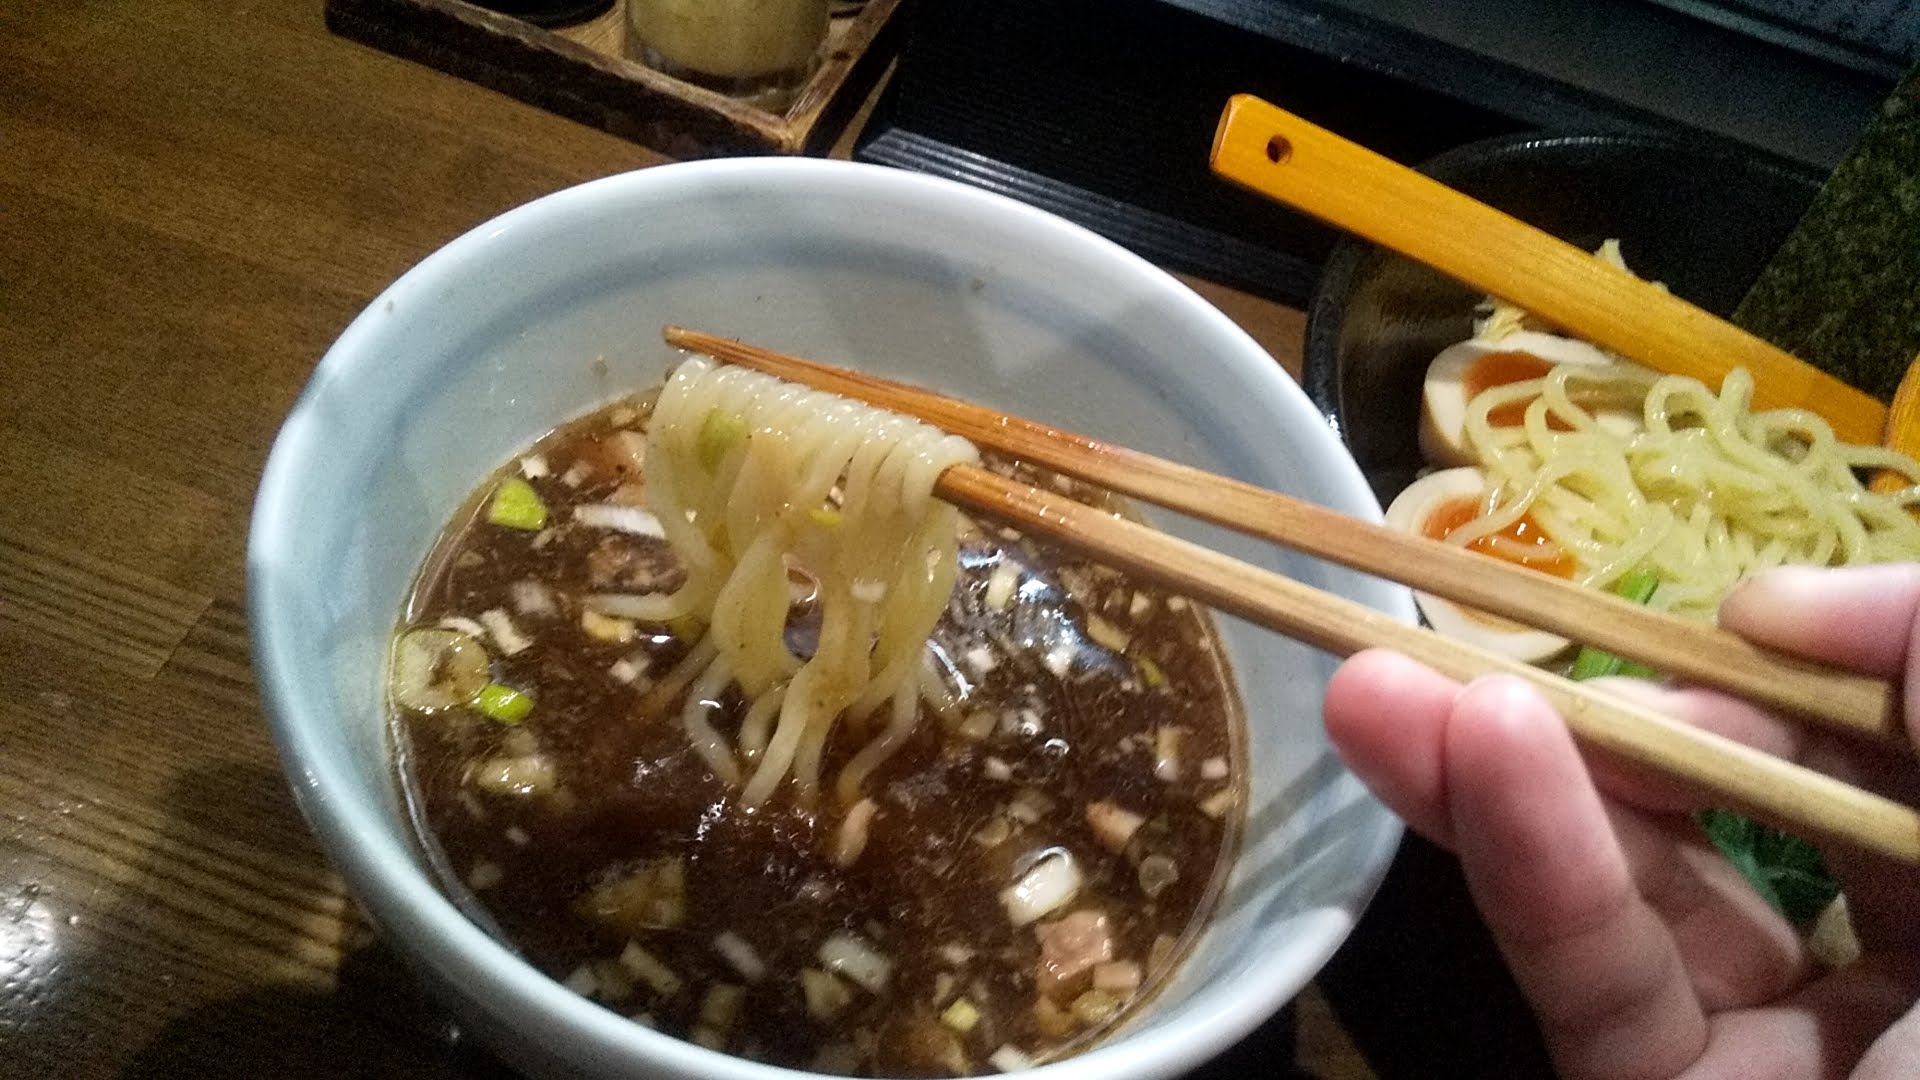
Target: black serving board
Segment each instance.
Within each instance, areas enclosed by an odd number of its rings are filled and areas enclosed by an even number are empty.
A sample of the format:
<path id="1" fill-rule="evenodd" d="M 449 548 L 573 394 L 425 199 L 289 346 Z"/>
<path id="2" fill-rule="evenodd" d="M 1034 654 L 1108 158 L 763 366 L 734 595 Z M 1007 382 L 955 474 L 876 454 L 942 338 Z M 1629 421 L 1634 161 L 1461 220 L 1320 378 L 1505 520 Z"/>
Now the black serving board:
<path id="1" fill-rule="evenodd" d="M 857 158 L 942 175 L 1011 195 L 1093 228 L 1160 263 L 1296 305 L 1304 302 L 1335 239 L 1334 231 L 1212 178 L 1205 161 L 1218 115 L 1229 95 L 1250 91 L 1406 164 L 1484 137 L 1530 130 L 1681 132 L 1708 142 L 1721 137 L 1361 15 L 1301 0 L 918 0 L 894 78 L 856 148 Z"/>

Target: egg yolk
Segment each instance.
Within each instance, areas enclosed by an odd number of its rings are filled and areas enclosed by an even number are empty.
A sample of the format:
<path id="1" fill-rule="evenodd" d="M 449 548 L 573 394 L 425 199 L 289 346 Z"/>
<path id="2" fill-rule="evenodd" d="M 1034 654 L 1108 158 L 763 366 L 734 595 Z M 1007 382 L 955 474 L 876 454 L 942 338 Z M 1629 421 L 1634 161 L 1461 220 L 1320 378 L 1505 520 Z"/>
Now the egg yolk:
<path id="1" fill-rule="evenodd" d="M 1465 372 L 1462 381 L 1465 398 L 1469 402 L 1486 390 L 1528 380 L 1542 378 L 1550 372 L 1553 364 L 1530 353 L 1515 351 L 1488 352 L 1475 359 Z M 1488 421 L 1492 427 L 1512 427 L 1521 425 L 1530 400 L 1520 400 L 1501 405 L 1488 411 Z M 1570 430 L 1569 426 L 1554 416 L 1548 415 L 1548 425 L 1551 430 Z"/>
<path id="2" fill-rule="evenodd" d="M 1478 538 L 1467 545 L 1469 550 L 1563 578 L 1571 578 L 1575 569 L 1574 558 L 1549 538 L 1529 514 L 1523 516 L 1493 536 Z M 1422 533 L 1430 539 L 1443 540 L 1454 531 L 1479 516 L 1481 505 L 1479 497 L 1463 495 L 1450 498 L 1436 506 L 1422 521 Z"/>

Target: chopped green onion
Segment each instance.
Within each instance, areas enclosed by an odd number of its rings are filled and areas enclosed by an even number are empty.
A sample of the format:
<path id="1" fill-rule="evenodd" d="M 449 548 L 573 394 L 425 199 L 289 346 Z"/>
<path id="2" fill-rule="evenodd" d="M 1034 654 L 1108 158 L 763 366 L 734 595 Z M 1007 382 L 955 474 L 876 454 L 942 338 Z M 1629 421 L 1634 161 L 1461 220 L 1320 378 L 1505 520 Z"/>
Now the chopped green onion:
<path id="1" fill-rule="evenodd" d="M 523 530 L 536 531 L 545 527 L 548 515 L 547 507 L 532 486 L 524 479 L 513 477 L 502 482 L 495 492 L 487 513 L 488 523 Z"/>
<path id="2" fill-rule="evenodd" d="M 1576 658 L 1568 677 L 1576 681 L 1619 675 L 1648 678 L 1658 674 L 1652 668 L 1593 647 L 1582 647 Z M 1625 575 L 1616 582 L 1612 591 L 1617 595 L 1636 604 L 1647 605 L 1656 590 L 1659 580 L 1655 572 L 1645 568 L 1638 568 Z"/>
<path id="3" fill-rule="evenodd" d="M 1165 685 L 1167 680 L 1162 669 L 1154 660 L 1146 656 L 1135 656 L 1134 662 L 1143 683 L 1150 690 L 1158 689 Z"/>
<path id="4" fill-rule="evenodd" d="M 939 1019 L 947 1027 L 963 1035 L 969 1033 L 978 1023 L 981 1016 L 976 1006 L 965 997 L 958 997 L 943 1012 Z"/>
<path id="5" fill-rule="evenodd" d="M 990 577 L 985 596 L 985 603 L 988 608 L 996 611 L 1005 610 L 1018 589 L 1022 567 L 1017 563 L 1004 557 L 996 564 Z"/>
<path id="6" fill-rule="evenodd" d="M 809 967 L 801 969 L 799 976 L 803 993 L 810 1015 L 821 1022 L 831 1020 L 853 1002 L 853 990 L 847 983 L 826 971 Z"/>
<path id="7" fill-rule="evenodd" d="M 1124 653 L 1131 643 L 1131 635 L 1120 629 L 1112 623 L 1096 614 L 1086 614 L 1085 627 L 1087 636 L 1097 644 L 1117 653 Z"/>
<path id="8" fill-rule="evenodd" d="M 691 644 L 698 642 L 706 631 L 706 626 L 702 620 L 696 616 L 689 614 L 675 617 L 666 621 L 667 629 L 681 642 Z"/>
<path id="9" fill-rule="evenodd" d="M 446 627 L 434 626 L 411 629 L 399 637 L 394 646 L 390 682 L 393 699 L 404 708 L 430 712 L 471 703 L 490 682 L 490 661 L 486 649 L 475 637 Z"/>
<path id="10" fill-rule="evenodd" d="M 1113 1018 L 1124 1004 L 1124 999 L 1110 991 L 1088 990 L 1077 997 L 1068 1009 L 1072 1015 L 1083 1023 L 1090 1025 L 1104 1024 Z"/>
<path id="11" fill-rule="evenodd" d="M 737 984 L 717 983 L 709 988 L 701 1003 L 700 1024 L 722 1035 L 731 1030 L 738 1018 L 744 1001 L 745 988 Z"/>
<path id="12" fill-rule="evenodd" d="M 715 409 L 707 414 L 698 436 L 697 453 L 702 466 L 710 470 L 716 467 L 735 446 L 745 439 L 748 433 L 748 425 L 745 417 L 739 414 Z"/>
<path id="13" fill-rule="evenodd" d="M 809 518 L 816 524 L 824 528 L 838 527 L 842 519 L 841 511 L 827 507 L 816 507 L 808 511 Z"/>
<path id="14" fill-rule="evenodd" d="M 483 714 L 502 724 L 513 725 L 520 723 L 530 714 L 534 704 L 533 698 L 527 694 L 498 683 L 490 683 L 480 691 L 474 702 L 474 707 Z"/>
<path id="15" fill-rule="evenodd" d="M 634 977 L 647 985 L 662 997 L 671 998 L 677 994 L 682 985 L 682 980 L 678 975 L 637 943 L 630 940 L 617 960 Z"/>
<path id="16" fill-rule="evenodd" d="M 1634 603 L 1644 605 L 1648 603 L 1659 585 L 1659 577 L 1655 571 L 1645 568 L 1638 568 L 1617 579 L 1613 589 L 1615 594 Z"/>

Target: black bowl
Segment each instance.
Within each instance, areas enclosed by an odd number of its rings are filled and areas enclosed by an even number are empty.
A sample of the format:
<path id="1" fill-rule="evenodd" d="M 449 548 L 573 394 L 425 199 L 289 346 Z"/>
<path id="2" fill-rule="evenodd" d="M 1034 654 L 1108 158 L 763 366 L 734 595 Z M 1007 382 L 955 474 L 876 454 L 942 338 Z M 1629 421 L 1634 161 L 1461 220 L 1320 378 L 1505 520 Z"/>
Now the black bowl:
<path id="1" fill-rule="evenodd" d="M 1729 315 L 1811 203 L 1821 177 L 1721 144 L 1650 134 L 1554 135 L 1531 134 L 1474 142 L 1430 160 L 1420 171 L 1586 250 L 1618 237 L 1629 266 L 1640 276 L 1664 282 L 1676 294 L 1720 316 Z M 1411 481 L 1422 466 L 1417 444 L 1420 391 L 1427 365 L 1438 351 L 1471 335 L 1471 312 L 1482 294 L 1425 266 L 1362 242 L 1347 239 L 1330 255 L 1310 304 L 1302 377 L 1306 392 L 1344 439 L 1384 503 Z"/>
<path id="2" fill-rule="evenodd" d="M 1421 171 L 1587 250 L 1618 237 L 1631 268 L 1712 312 L 1729 315 L 1814 198 L 1820 177 L 1721 146 L 1647 134 L 1535 135 L 1500 138 L 1462 146 L 1423 165 Z M 1500 1077 L 1510 1080 L 1549 1080 L 1552 1072 L 1532 1019 L 1476 913 L 1456 860 L 1421 838 L 1409 835 L 1368 911 L 1318 980 L 1346 1027 L 1383 1080 Z M 1437 352 L 1471 334 L 1471 315 L 1482 294 L 1429 268 L 1362 242 L 1348 240 L 1331 254 L 1310 304 L 1302 383 L 1311 398 L 1344 439 L 1384 504 L 1424 467 L 1416 441 L 1425 368 Z"/>

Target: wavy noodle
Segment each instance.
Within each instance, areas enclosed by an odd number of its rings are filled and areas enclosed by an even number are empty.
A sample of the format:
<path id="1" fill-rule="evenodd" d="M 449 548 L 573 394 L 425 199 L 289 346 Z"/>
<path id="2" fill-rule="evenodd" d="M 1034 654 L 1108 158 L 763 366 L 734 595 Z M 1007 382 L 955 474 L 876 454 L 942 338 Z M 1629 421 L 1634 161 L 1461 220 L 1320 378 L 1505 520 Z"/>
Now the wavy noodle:
<path id="1" fill-rule="evenodd" d="M 1652 567 L 1662 580 L 1653 602 L 1681 614 L 1711 619 L 1720 600 L 1742 576 L 1780 564 L 1832 565 L 1920 558 L 1920 527 L 1908 509 L 1920 505 L 1920 488 L 1880 495 L 1865 488 L 1860 473 L 1888 468 L 1920 483 L 1920 463 L 1887 449 L 1841 444 L 1821 417 L 1804 409 L 1751 412 L 1752 378 L 1743 370 L 1728 374 L 1718 395 L 1690 377 L 1656 375 L 1627 366 L 1559 365 L 1542 378 L 1495 387 L 1476 396 L 1468 405 L 1464 431 L 1493 488 L 1483 514 L 1447 537 L 1458 545 L 1495 535 L 1525 515 L 1575 560 L 1579 580 L 1603 588 L 1640 565 Z M 1639 413 L 1637 431 L 1610 431 L 1597 416 L 1626 409 Z M 1494 409 L 1527 401 L 1522 424 L 1495 428 L 1488 418 Z"/>
<path id="2" fill-rule="evenodd" d="M 695 750 L 722 781 L 737 785 L 741 777 L 740 767 L 726 739 L 710 723 L 710 714 L 721 707 L 720 698 L 732 678 L 727 659 L 723 656 L 713 661 L 695 682 L 687 694 L 681 713 L 682 722 Z"/>
<path id="3" fill-rule="evenodd" d="M 742 806 L 762 805 L 791 779 L 797 800 L 811 803 L 822 789 L 821 770 L 844 714 L 864 723 L 863 739 L 835 781 L 835 795 L 845 804 L 859 800 L 861 783 L 912 734 L 920 715 L 918 673 L 925 644 L 948 601 L 957 571 L 956 514 L 932 496 L 934 480 L 950 464 L 979 460 L 973 445 L 913 420 L 697 356 L 676 367 L 662 391 L 648 430 L 646 494 L 687 574 L 682 587 L 655 605 L 669 617 L 691 616 L 704 622 L 704 636 L 672 679 L 689 688 L 679 716 L 693 745 L 717 776 L 739 787 Z M 790 566 L 817 580 L 820 627 L 813 655 L 803 659 L 787 643 Z M 712 724 L 713 704 L 732 685 L 749 701 L 734 744 Z M 891 703 L 884 729 L 874 734 L 866 716 Z"/>
<path id="4" fill-rule="evenodd" d="M 757 761 L 766 748 L 773 722 L 784 699 L 786 687 L 782 684 L 763 694 L 754 700 L 742 720 L 739 736 L 739 745 L 742 756 L 750 763 Z"/>
<path id="5" fill-rule="evenodd" d="M 919 712 L 917 685 L 907 684 L 899 687 L 891 697 L 890 720 L 885 729 L 860 749 L 842 771 L 836 782 L 836 795 L 844 805 L 850 805 L 860 798 L 861 786 L 869 775 L 903 746 L 914 730 Z"/>

